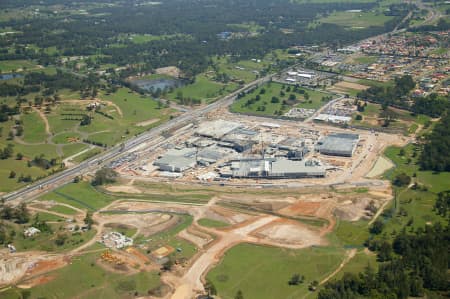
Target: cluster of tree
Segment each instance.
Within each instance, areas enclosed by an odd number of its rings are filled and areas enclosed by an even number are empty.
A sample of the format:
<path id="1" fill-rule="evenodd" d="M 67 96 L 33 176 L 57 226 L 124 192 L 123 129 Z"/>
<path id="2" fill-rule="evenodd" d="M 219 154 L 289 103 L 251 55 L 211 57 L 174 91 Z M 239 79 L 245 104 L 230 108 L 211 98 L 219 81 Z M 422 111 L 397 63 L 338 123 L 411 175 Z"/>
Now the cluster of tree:
<path id="1" fill-rule="evenodd" d="M 0 159 L 3 160 L 7 159 L 13 156 L 14 150 L 13 151 L 14 145 L 12 144 L 8 144 L 7 146 L 0 150 Z"/>
<path id="2" fill-rule="evenodd" d="M 447 110 L 450 110 L 450 99 L 445 97 L 439 97 L 435 92 L 426 97 L 421 97 L 414 99 L 414 102 L 411 108 L 411 111 L 416 114 L 424 114 L 434 118 L 439 117 Z"/>
<path id="3" fill-rule="evenodd" d="M 450 190 L 446 190 L 448 191 L 443 191 L 439 193 L 438 194 L 434 208 L 435 209 L 437 214 L 443 216 L 443 217 L 447 217 L 447 215 L 450 215 Z"/>
<path id="4" fill-rule="evenodd" d="M 448 281 L 448 273 L 450 258 L 448 249 L 450 245 L 450 232 L 449 227 L 443 227 L 438 223 L 431 226 L 417 229 L 414 233 L 410 234 L 403 230 L 395 237 L 393 242 L 384 241 L 378 253 L 379 260 L 384 261 L 380 266 L 377 274 L 372 268 L 367 267 L 364 272 L 357 274 L 345 273 L 343 278 L 337 281 L 327 283 L 324 289 L 319 292 L 318 299 L 380 298 L 405 299 L 411 297 L 423 297 L 426 290 L 437 292 L 445 296 L 450 290 L 450 285 Z"/>
<path id="5" fill-rule="evenodd" d="M 105 168 L 98 170 L 95 174 L 95 176 L 91 183 L 95 186 L 111 183 L 114 183 L 116 180 L 118 175 L 117 172 L 110 168 Z"/>
<path id="6" fill-rule="evenodd" d="M 51 55 L 38 49 L 22 46 L 28 44 L 33 44 L 42 49 L 55 46 L 59 54 L 66 56 L 87 56 L 101 53 L 97 60 L 91 62 L 91 66 L 109 63 L 120 65 L 140 66 L 147 70 L 169 65 L 175 65 L 182 69 L 185 76 L 190 78 L 206 69 L 210 63 L 209 57 L 231 55 L 243 59 L 262 57 L 271 50 L 288 47 L 298 44 L 321 44 L 326 43 L 336 48 L 342 44 L 348 43 L 391 30 L 397 25 L 410 7 L 406 5 L 394 10 L 396 17 L 382 26 L 372 26 L 349 33 L 346 28 L 332 24 L 320 24 L 314 27 L 307 26 L 319 15 L 325 16 L 335 11 L 343 11 L 351 9 L 362 9 L 367 10 L 373 8 L 378 3 L 298 3 L 286 0 L 273 1 L 269 0 L 236 2 L 214 0 L 189 2 L 177 0 L 168 0 L 156 6 L 134 6 L 122 1 L 113 1 L 115 5 L 91 9 L 89 15 L 70 15 L 70 23 L 66 17 L 52 16 L 45 18 L 19 19 L 2 22 L 3 26 L 12 28 L 22 34 L 0 36 L 0 48 L 14 45 L 14 51 L 0 51 L 0 60 L 13 59 L 36 59 L 43 65 L 60 63 L 57 55 Z M 237 30 L 232 24 L 239 24 L 245 22 L 252 22 L 264 28 L 257 36 L 245 35 L 241 38 L 236 38 L 224 40 L 217 37 L 220 32 Z M 134 43 L 127 38 L 130 34 L 150 34 L 163 37 L 142 44 Z M 281 34 L 280 29 L 288 28 L 292 30 L 292 34 Z M 91 14 L 102 14 L 101 23 L 97 18 L 93 18 Z M 74 6 L 81 5 L 65 2 L 64 6 Z M 119 43 L 120 47 L 110 46 Z"/>
<path id="7" fill-rule="evenodd" d="M 105 147 L 106 149 L 107 145 L 102 143 L 102 142 L 95 141 L 87 139 L 83 139 L 84 144 L 85 143 L 92 144 L 97 146 L 104 147 Z"/>
<path id="8" fill-rule="evenodd" d="M 409 93 L 416 85 L 413 79 L 410 75 L 406 75 L 395 79 L 394 86 L 374 86 L 364 91 L 359 92 L 357 96 L 358 98 L 381 104 L 385 107 L 389 106 L 393 106 L 405 109 L 409 108 L 408 97 L 407 97 Z"/>
<path id="9" fill-rule="evenodd" d="M 442 171 L 450 171 L 450 114 L 447 110 L 444 114 L 441 119 L 436 125 L 433 130 L 426 138 L 419 161 L 421 168 L 425 170 Z"/>
<path id="10" fill-rule="evenodd" d="M 11 107 L 5 104 L 1 104 L 3 105 L 0 105 L 0 122 L 3 122 L 8 121 L 10 116 L 15 115 L 20 113 L 20 110 L 19 106 Z M 0 90 L 1 88 L 2 84 L 1 86 L 0 84 Z M 0 97 L 1 95 L 1 90 L 0 92 Z"/>
<path id="11" fill-rule="evenodd" d="M 12 207 L 8 205 L 2 205 L 0 208 L 0 219 L 3 220 L 12 221 L 20 224 L 24 224 L 28 222 L 30 218 L 30 216 L 26 206 L 27 205 L 23 203 L 16 207 Z"/>

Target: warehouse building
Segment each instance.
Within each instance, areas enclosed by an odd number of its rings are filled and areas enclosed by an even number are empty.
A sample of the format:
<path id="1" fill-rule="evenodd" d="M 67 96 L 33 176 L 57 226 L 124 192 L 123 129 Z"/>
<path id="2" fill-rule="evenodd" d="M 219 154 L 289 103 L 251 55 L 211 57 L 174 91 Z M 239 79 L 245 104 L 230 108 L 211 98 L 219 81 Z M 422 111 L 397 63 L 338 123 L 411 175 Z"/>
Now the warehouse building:
<path id="1" fill-rule="evenodd" d="M 225 135 L 242 126 L 241 124 L 234 122 L 222 120 L 218 120 L 214 121 L 208 121 L 201 124 L 195 133 L 197 136 L 201 136 L 211 138 L 217 140 L 222 139 Z"/>
<path id="2" fill-rule="evenodd" d="M 226 170 L 220 173 L 223 176 L 229 176 L 235 178 L 255 178 L 278 179 L 289 179 L 315 177 L 325 177 L 327 171 L 318 162 L 312 161 L 294 161 L 286 159 L 266 158 L 268 159 L 251 159 L 231 161 L 230 171 Z"/>
<path id="3" fill-rule="evenodd" d="M 325 137 L 319 141 L 316 150 L 322 154 L 326 155 L 339 156 L 349 157 L 353 156 L 357 144 L 359 140 L 359 134 L 337 133 L 335 134 L 331 134 Z"/>

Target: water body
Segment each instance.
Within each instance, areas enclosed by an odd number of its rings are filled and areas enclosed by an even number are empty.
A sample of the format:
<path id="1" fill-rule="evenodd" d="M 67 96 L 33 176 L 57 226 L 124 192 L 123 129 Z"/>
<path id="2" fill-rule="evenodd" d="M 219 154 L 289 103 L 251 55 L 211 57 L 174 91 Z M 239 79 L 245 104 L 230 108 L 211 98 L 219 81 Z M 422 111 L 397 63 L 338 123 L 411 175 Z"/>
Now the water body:
<path id="1" fill-rule="evenodd" d="M 0 81 L 13 79 L 17 78 L 21 78 L 24 76 L 20 74 L 9 73 L 7 74 L 0 74 Z"/>
<path id="2" fill-rule="evenodd" d="M 131 83 L 142 89 L 149 92 L 159 90 L 157 89 L 163 90 L 172 88 L 176 88 L 184 85 L 184 83 L 180 80 L 168 78 L 161 78 L 157 79 L 145 79 L 135 80 Z"/>

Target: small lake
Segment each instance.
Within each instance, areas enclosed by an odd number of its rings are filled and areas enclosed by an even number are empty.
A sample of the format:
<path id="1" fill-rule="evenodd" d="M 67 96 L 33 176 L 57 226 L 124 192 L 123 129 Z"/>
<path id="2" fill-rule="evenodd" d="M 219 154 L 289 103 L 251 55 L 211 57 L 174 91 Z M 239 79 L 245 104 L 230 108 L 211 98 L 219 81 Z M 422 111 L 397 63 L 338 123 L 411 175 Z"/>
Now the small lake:
<path id="1" fill-rule="evenodd" d="M 162 90 L 179 87 L 184 85 L 182 81 L 180 80 L 168 78 L 159 78 L 157 79 L 147 79 L 133 80 L 131 83 L 148 92 L 155 91 L 159 89 Z"/>
<path id="2" fill-rule="evenodd" d="M 24 76 L 20 74 L 9 73 L 7 74 L 0 74 L 0 81 L 13 79 L 17 78 L 21 78 Z"/>

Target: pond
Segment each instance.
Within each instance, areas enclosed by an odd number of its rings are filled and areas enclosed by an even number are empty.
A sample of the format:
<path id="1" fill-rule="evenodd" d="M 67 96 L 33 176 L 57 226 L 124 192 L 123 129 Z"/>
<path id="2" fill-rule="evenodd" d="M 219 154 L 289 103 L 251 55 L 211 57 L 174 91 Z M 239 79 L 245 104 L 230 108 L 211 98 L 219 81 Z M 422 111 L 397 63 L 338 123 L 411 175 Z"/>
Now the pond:
<path id="1" fill-rule="evenodd" d="M 149 92 L 158 90 L 158 89 L 162 90 L 179 87 L 183 85 L 184 85 L 182 81 L 176 79 L 166 78 L 160 78 L 156 79 L 145 79 L 135 80 L 131 82 L 131 83 L 144 90 Z"/>
<path id="2" fill-rule="evenodd" d="M 8 80 L 16 78 L 21 78 L 24 76 L 20 74 L 8 73 L 6 74 L 0 74 L 0 81 L 4 80 Z"/>

